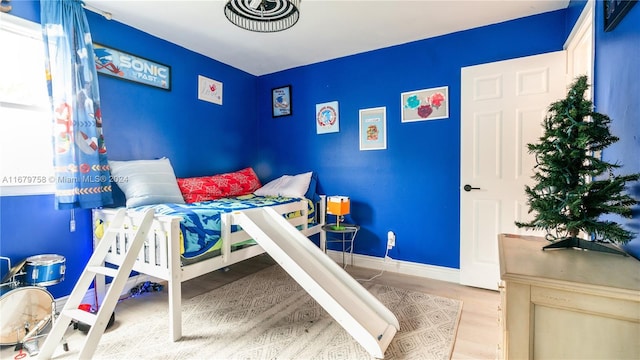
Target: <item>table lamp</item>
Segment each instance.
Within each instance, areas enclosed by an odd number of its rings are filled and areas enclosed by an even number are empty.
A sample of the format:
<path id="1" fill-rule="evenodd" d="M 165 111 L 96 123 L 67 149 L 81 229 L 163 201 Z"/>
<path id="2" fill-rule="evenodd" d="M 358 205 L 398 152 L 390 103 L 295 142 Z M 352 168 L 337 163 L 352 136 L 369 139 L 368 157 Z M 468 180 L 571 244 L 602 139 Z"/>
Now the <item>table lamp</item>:
<path id="1" fill-rule="evenodd" d="M 334 215 L 336 216 L 336 225 L 332 227 L 335 230 L 341 230 L 345 228 L 339 224 L 344 221 L 344 215 L 350 214 L 350 201 L 349 197 L 343 196 L 329 196 L 327 199 L 327 214 Z"/>

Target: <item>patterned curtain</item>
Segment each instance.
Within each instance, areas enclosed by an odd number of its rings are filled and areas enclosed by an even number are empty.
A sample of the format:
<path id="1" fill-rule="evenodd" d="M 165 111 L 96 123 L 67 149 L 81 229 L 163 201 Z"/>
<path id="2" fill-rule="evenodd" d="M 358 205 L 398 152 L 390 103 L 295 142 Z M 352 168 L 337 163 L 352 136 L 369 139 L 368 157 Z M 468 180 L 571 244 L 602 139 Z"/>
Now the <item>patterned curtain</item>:
<path id="1" fill-rule="evenodd" d="M 103 135 L 98 82 L 93 56 L 93 47 L 88 23 L 80 0 L 41 0 L 41 21 L 45 46 L 47 84 L 52 107 L 54 164 L 56 179 L 56 209 L 91 208 L 99 207 L 112 203 L 110 175 Z"/>

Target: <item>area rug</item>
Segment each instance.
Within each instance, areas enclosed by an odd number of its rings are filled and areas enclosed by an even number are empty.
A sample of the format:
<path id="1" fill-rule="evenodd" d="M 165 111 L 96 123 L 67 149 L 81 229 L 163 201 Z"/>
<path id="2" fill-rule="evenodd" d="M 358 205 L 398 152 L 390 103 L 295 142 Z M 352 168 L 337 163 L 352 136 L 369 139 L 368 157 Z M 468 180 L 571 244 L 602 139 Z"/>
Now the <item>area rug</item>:
<path id="1" fill-rule="evenodd" d="M 183 302 L 183 339 L 172 344 L 168 338 L 168 310 L 160 311 L 140 323 L 121 324 L 117 330 L 105 333 L 95 354 L 97 359 L 371 359 L 370 355 L 311 297 L 278 265 L 270 267 L 221 287 Z M 461 301 L 393 287 L 364 283 L 363 285 L 393 312 L 399 320 L 400 329 L 386 351 L 384 359 L 447 359 L 451 357 L 462 307 Z"/>

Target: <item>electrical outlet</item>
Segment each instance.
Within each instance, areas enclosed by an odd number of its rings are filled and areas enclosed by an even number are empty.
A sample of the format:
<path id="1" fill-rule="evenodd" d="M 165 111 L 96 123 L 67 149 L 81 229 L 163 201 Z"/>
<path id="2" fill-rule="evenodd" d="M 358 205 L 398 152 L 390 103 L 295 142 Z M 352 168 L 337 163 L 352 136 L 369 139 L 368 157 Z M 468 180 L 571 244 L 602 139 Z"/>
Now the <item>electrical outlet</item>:
<path id="1" fill-rule="evenodd" d="M 395 246 L 395 242 L 396 238 L 395 239 L 395 234 L 393 231 L 389 231 L 388 234 L 387 249 L 391 249 Z"/>

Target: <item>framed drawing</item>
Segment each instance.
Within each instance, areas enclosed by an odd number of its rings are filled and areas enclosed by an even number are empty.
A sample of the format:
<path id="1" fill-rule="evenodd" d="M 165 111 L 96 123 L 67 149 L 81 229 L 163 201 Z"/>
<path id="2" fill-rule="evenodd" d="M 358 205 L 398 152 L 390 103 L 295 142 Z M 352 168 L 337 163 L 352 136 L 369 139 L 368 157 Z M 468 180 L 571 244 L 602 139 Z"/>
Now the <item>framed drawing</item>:
<path id="1" fill-rule="evenodd" d="M 603 2 L 604 10 L 603 14 L 604 18 L 604 30 L 608 32 L 613 30 L 629 11 L 637 2 L 637 0 L 604 0 Z"/>
<path id="2" fill-rule="evenodd" d="M 315 117 L 316 123 L 317 134 L 322 134 L 339 132 L 339 114 L 338 101 L 329 102 L 320 104 L 316 104 L 316 113 Z"/>
<path id="3" fill-rule="evenodd" d="M 292 106 L 291 85 L 280 87 L 272 89 L 272 117 L 276 117 L 287 116 L 292 115 Z"/>
<path id="4" fill-rule="evenodd" d="M 401 94 L 401 122 L 412 122 L 430 120 L 449 118 L 448 86 L 405 92 Z"/>
<path id="5" fill-rule="evenodd" d="M 159 63 L 112 48 L 102 45 L 94 43 L 94 62 L 98 73 L 142 84 L 160 88 L 169 91 L 171 90 L 171 70 L 170 66 Z"/>
<path id="6" fill-rule="evenodd" d="M 198 99 L 201 100 L 210 102 L 215 104 L 222 105 L 223 99 L 223 83 L 200 75 L 198 75 Z"/>
<path id="7" fill-rule="evenodd" d="M 359 110 L 359 124 L 360 150 L 378 150 L 387 149 L 386 107 L 378 107 L 376 108 L 363 109 Z"/>

